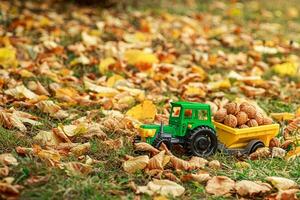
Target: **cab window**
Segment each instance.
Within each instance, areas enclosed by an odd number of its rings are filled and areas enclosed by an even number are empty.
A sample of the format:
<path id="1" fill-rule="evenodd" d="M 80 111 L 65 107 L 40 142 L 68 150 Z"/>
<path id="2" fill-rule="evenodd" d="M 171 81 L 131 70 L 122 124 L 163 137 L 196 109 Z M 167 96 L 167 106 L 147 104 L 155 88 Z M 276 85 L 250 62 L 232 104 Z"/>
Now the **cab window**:
<path id="1" fill-rule="evenodd" d="M 193 113 L 191 109 L 186 109 L 184 112 L 184 118 L 188 119 L 186 118 L 192 118 L 192 113 Z"/>
<path id="2" fill-rule="evenodd" d="M 181 107 L 173 107 L 171 116 L 174 117 L 179 117 L 181 109 Z"/>
<path id="3" fill-rule="evenodd" d="M 207 117 L 208 113 L 207 110 L 198 110 L 198 119 L 201 120 L 207 120 L 208 118 Z"/>

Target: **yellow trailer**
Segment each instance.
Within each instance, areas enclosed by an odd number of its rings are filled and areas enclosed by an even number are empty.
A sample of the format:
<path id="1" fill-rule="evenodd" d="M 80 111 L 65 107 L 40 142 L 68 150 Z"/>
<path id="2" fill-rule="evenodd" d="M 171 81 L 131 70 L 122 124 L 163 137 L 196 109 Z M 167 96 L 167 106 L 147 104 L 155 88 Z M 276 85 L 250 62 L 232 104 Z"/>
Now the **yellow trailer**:
<path id="1" fill-rule="evenodd" d="M 260 126 L 240 129 L 234 128 L 232 128 L 223 124 L 216 122 L 214 122 L 216 129 L 218 140 L 224 145 L 226 149 L 230 151 L 231 150 L 247 151 L 242 153 L 247 153 L 249 154 L 253 152 L 258 148 L 265 146 L 269 146 L 269 144 L 270 140 L 278 134 L 279 130 L 279 124 L 264 125 Z"/>

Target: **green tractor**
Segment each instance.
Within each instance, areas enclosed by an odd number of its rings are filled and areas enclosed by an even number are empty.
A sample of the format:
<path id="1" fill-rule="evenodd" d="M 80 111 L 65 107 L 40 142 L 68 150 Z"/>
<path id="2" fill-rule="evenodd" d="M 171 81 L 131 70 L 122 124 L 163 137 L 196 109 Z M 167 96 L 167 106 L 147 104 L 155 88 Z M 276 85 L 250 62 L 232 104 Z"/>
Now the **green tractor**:
<path id="1" fill-rule="evenodd" d="M 202 157 L 206 157 L 211 155 L 215 153 L 217 149 L 218 145 L 218 140 L 216 136 L 216 131 L 211 119 L 211 112 L 210 105 L 206 104 L 189 102 L 176 102 L 171 104 L 171 112 L 168 125 L 162 125 L 146 124 L 140 126 L 140 135 L 138 141 L 142 140 L 152 145 L 158 149 L 163 142 L 170 150 L 174 144 L 179 144 L 186 148 L 188 152 L 194 155 Z"/>

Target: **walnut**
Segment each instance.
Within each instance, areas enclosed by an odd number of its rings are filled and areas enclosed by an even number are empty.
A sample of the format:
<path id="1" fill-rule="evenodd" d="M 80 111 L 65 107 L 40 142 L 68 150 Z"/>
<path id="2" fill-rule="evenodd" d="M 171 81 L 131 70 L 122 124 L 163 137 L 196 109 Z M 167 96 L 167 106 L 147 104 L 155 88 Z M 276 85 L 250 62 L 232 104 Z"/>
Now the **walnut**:
<path id="1" fill-rule="evenodd" d="M 236 116 L 238 125 L 241 125 L 246 123 L 248 119 L 248 116 L 245 112 L 241 111 L 239 112 L 238 112 Z"/>
<path id="2" fill-rule="evenodd" d="M 248 116 L 249 119 L 254 119 L 256 115 L 256 108 L 254 106 L 250 105 L 248 106 L 243 106 L 241 109 L 241 111 L 245 112 Z"/>
<path id="3" fill-rule="evenodd" d="M 222 123 L 224 120 L 227 114 L 227 110 L 223 108 L 222 108 L 216 112 L 214 116 L 214 120 L 217 122 L 218 122 Z"/>
<path id="4" fill-rule="evenodd" d="M 227 103 L 224 107 L 227 111 L 228 114 L 232 114 L 234 115 L 239 112 L 239 105 L 237 103 L 233 102 L 229 103 Z"/>
<path id="5" fill-rule="evenodd" d="M 263 120 L 263 124 L 265 125 L 269 125 L 273 123 L 273 120 L 269 117 L 264 117 Z"/>
<path id="6" fill-rule="evenodd" d="M 263 125 L 264 123 L 264 117 L 262 113 L 258 112 L 257 111 L 255 118 L 253 118 L 257 121 L 258 125 Z"/>
<path id="7" fill-rule="evenodd" d="M 242 109 L 246 106 L 250 106 L 252 105 L 247 102 L 242 102 L 244 103 L 241 103 L 239 107 L 241 111 L 242 110 L 244 110 Z"/>
<path id="8" fill-rule="evenodd" d="M 280 147 L 280 142 L 278 138 L 272 138 L 269 143 L 269 146 L 270 148 L 275 147 Z"/>
<path id="9" fill-rule="evenodd" d="M 235 128 L 237 125 L 237 119 L 234 115 L 230 114 L 226 116 L 224 122 L 224 124 L 233 128 Z"/>
<path id="10" fill-rule="evenodd" d="M 247 123 L 248 126 L 250 127 L 254 127 L 258 126 L 258 124 L 256 120 L 254 119 L 250 119 Z"/>
<path id="11" fill-rule="evenodd" d="M 248 128 L 250 127 L 245 124 L 243 124 L 238 127 L 240 128 L 242 129 L 243 128 Z"/>

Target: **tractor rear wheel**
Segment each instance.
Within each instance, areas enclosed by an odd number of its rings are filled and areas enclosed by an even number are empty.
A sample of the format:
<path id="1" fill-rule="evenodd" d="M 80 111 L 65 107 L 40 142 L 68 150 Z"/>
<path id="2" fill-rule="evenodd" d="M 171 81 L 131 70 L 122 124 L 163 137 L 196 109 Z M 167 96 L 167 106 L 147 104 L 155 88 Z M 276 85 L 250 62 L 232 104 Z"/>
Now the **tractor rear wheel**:
<path id="1" fill-rule="evenodd" d="M 201 126 L 194 129 L 189 133 L 187 138 L 186 141 L 186 146 L 188 150 L 188 152 L 196 156 L 205 157 L 212 155 L 216 152 L 218 146 L 218 142 L 215 131 L 211 128 L 206 126 Z"/>
<path id="2" fill-rule="evenodd" d="M 170 151 L 172 147 L 171 141 L 165 138 L 161 137 L 158 137 L 153 141 L 152 146 L 153 146 L 158 149 L 159 149 L 162 143 L 164 143 Z"/>

